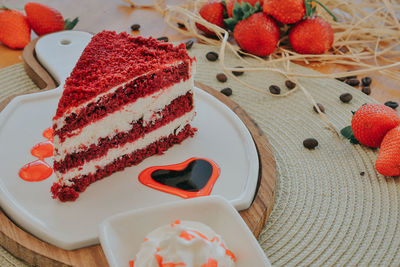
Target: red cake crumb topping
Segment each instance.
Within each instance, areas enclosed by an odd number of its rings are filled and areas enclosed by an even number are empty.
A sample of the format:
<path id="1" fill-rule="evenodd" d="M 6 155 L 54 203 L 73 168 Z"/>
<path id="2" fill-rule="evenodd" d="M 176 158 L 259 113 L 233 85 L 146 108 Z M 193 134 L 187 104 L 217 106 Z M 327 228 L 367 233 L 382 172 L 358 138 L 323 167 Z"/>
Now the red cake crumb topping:
<path id="1" fill-rule="evenodd" d="M 117 159 L 113 162 L 101 169 L 97 170 L 96 173 L 84 176 L 73 180 L 74 184 L 70 186 L 63 186 L 58 183 L 54 183 L 51 189 L 53 199 L 54 198 L 59 198 L 61 202 L 74 201 L 78 198 L 80 192 L 86 191 L 87 186 L 94 182 L 110 175 L 115 172 L 120 171 L 127 167 L 139 164 L 144 159 L 156 154 L 161 154 L 175 144 L 178 144 L 188 137 L 192 137 L 196 129 L 191 127 L 190 125 L 186 125 L 186 127 L 176 135 L 172 134 L 151 144 L 145 148 L 134 152 L 132 154 L 126 155 Z"/>
<path id="2" fill-rule="evenodd" d="M 61 117 L 63 113 L 71 107 L 75 107 L 88 100 L 110 89 L 139 75 L 159 69 L 164 65 L 179 61 L 193 61 L 188 55 L 184 44 L 175 47 L 170 44 L 152 38 L 134 37 L 126 33 L 122 33 L 118 34 L 112 31 L 104 31 L 95 35 L 82 54 L 70 76 L 66 81 L 63 94 L 59 103 L 55 118 Z"/>

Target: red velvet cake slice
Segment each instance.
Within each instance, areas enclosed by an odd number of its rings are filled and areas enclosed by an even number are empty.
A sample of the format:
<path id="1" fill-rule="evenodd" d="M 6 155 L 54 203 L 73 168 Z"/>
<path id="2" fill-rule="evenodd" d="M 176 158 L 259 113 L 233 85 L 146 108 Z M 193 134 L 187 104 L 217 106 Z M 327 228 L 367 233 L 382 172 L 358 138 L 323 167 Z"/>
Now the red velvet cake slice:
<path id="1" fill-rule="evenodd" d="M 66 83 L 53 120 L 54 140 L 54 169 L 57 179 L 51 189 L 54 198 L 58 198 L 62 201 L 74 200 L 92 183 L 126 167 L 138 164 L 144 159 L 155 154 L 159 154 L 188 137 L 194 135 L 194 130 L 189 124 L 195 115 L 193 103 L 193 78 L 195 62 L 188 55 L 184 44 L 176 46 L 150 38 L 134 37 L 128 34 L 104 31 L 94 36 L 82 54 Z"/>

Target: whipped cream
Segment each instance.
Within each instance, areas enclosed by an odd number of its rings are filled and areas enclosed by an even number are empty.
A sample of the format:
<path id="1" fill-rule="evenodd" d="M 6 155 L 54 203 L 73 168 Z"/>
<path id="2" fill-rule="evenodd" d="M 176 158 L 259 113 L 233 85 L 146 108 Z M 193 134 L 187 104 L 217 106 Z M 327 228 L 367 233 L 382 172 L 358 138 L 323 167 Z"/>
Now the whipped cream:
<path id="1" fill-rule="evenodd" d="M 141 246 L 139 251 L 136 255 L 134 262 L 134 267 L 157 267 L 161 266 L 192 267 L 206 267 L 210 266 L 227 267 L 235 266 L 236 259 L 234 254 L 228 250 L 222 238 L 209 227 L 203 223 L 191 221 L 182 221 L 178 220 L 171 224 L 159 227 L 148 234 Z"/>

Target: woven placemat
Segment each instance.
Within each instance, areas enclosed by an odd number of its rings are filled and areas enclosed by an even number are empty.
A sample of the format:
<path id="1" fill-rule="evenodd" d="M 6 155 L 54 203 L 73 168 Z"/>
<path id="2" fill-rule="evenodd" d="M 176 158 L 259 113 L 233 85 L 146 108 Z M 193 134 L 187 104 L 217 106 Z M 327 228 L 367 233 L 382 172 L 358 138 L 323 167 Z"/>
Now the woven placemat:
<path id="1" fill-rule="evenodd" d="M 273 210 L 259 238 L 259 242 L 274 266 L 314 266 L 349 265 L 398 266 L 400 262 L 400 183 L 398 178 L 384 177 L 378 174 L 374 167 L 377 151 L 344 141 L 343 145 L 317 114 L 301 91 L 297 91 L 287 97 L 275 97 L 246 88 L 230 78 L 224 83 L 218 82 L 215 76 L 221 71 L 220 63 L 206 61 L 205 54 L 210 51 L 218 52 L 219 48 L 196 44 L 189 52 L 198 59 L 196 80 L 218 90 L 229 87 L 233 90 L 232 99 L 244 108 L 264 131 L 273 149 L 277 167 L 276 197 Z M 325 106 L 327 117 L 338 130 L 349 125 L 353 111 L 363 104 L 375 101 L 363 93 L 335 79 L 300 79 L 300 81 L 318 102 Z M 22 64 L 18 64 L 0 71 L 0 101 L 9 94 L 25 90 L 37 90 L 23 70 Z M 272 84 L 276 84 L 285 91 L 285 78 L 275 73 L 245 73 L 240 77 L 252 85 L 267 88 Z M 319 140 L 319 146 L 314 150 L 303 149 L 302 141 L 310 136 Z M 227 51 L 226 61 L 230 67 L 240 66 L 241 62 Z M 346 105 L 339 100 L 339 95 L 349 91 L 353 96 L 353 100 Z M 0 262 L 1 266 L 19 266 L 9 260 L 5 265 L 1 264 L 9 255 L 0 249 Z M 294 65 L 294 71 L 312 74 L 312 70 Z"/>

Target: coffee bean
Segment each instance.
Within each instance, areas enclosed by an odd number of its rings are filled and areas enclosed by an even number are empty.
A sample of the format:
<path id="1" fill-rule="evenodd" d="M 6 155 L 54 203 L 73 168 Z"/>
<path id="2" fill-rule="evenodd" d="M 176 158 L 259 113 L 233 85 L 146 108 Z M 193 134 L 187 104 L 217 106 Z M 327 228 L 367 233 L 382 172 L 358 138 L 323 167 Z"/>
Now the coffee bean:
<path id="1" fill-rule="evenodd" d="M 346 76 L 346 79 L 355 79 L 358 77 L 355 75 L 351 75 L 353 76 Z"/>
<path id="2" fill-rule="evenodd" d="M 361 174 L 359 175 L 364 176 L 365 174 L 365 172 L 363 171 L 359 173 Z"/>
<path id="3" fill-rule="evenodd" d="M 140 25 L 138 24 L 135 24 L 131 25 L 131 30 L 134 31 L 138 31 L 140 29 Z"/>
<path id="4" fill-rule="evenodd" d="M 269 88 L 269 89 L 272 94 L 276 94 L 276 95 L 280 94 L 281 90 L 279 86 L 275 85 L 271 85 Z"/>
<path id="5" fill-rule="evenodd" d="M 239 76 L 243 75 L 244 72 L 242 71 L 232 71 L 232 74 L 236 76 Z M 235 68 L 244 68 L 242 66 L 238 66 Z"/>
<path id="6" fill-rule="evenodd" d="M 225 95 L 228 96 L 232 95 L 232 89 L 230 88 L 225 88 L 220 91 L 220 92 Z"/>
<path id="7" fill-rule="evenodd" d="M 351 101 L 353 97 L 352 96 L 350 93 L 342 93 L 344 94 L 340 95 L 340 100 L 345 103 L 347 103 Z"/>
<path id="8" fill-rule="evenodd" d="M 177 24 L 180 29 L 185 29 L 186 27 L 184 26 L 186 25 L 178 22 Z"/>
<path id="9" fill-rule="evenodd" d="M 218 60 L 218 54 L 215 52 L 209 52 L 206 54 L 206 58 L 210 61 L 214 61 Z"/>
<path id="10" fill-rule="evenodd" d="M 362 92 L 366 94 L 366 95 L 370 95 L 371 91 L 370 87 L 366 86 L 365 85 L 362 89 Z"/>
<path id="11" fill-rule="evenodd" d="M 325 109 L 323 105 L 319 103 L 316 103 L 319 108 L 321 112 L 325 113 Z M 315 106 L 313 106 L 313 110 L 318 113 L 318 112 Z"/>
<path id="12" fill-rule="evenodd" d="M 227 76 L 223 73 L 218 73 L 216 76 L 216 77 L 218 81 L 223 83 L 227 81 Z"/>
<path id="13" fill-rule="evenodd" d="M 372 80 L 370 77 L 366 77 L 362 78 L 362 84 L 365 86 L 369 86 L 371 84 Z"/>
<path id="14" fill-rule="evenodd" d="M 343 82 L 348 78 L 346 77 L 336 77 L 338 78 L 334 78 L 342 82 Z"/>
<path id="15" fill-rule="evenodd" d="M 296 86 L 296 83 L 293 82 L 289 80 L 286 80 L 285 83 L 286 87 L 291 90 L 292 88 L 293 90 Z"/>
<path id="16" fill-rule="evenodd" d="M 360 83 L 361 82 L 357 79 L 355 78 L 351 78 L 347 80 L 346 83 L 351 86 L 358 86 Z"/>
<path id="17" fill-rule="evenodd" d="M 168 37 L 164 36 L 157 38 L 157 40 L 167 42 L 169 41 Z"/>
<path id="18" fill-rule="evenodd" d="M 194 42 L 192 41 L 194 40 L 187 40 L 189 41 L 185 42 L 185 45 L 187 50 L 191 49 L 191 47 L 192 47 Z"/>
<path id="19" fill-rule="evenodd" d="M 396 102 L 392 101 L 388 101 L 384 103 L 385 105 L 392 108 L 393 109 L 395 109 L 400 105 Z"/>
<path id="20" fill-rule="evenodd" d="M 309 149 L 313 149 L 318 146 L 318 141 L 316 139 L 312 138 L 308 138 L 303 141 L 303 146 Z"/>

